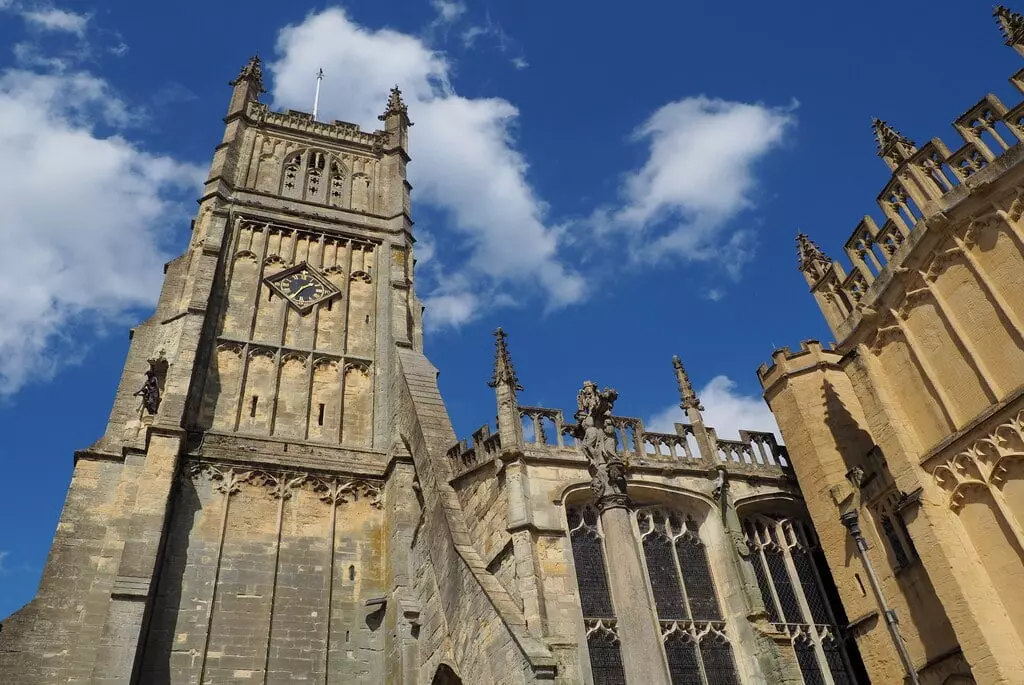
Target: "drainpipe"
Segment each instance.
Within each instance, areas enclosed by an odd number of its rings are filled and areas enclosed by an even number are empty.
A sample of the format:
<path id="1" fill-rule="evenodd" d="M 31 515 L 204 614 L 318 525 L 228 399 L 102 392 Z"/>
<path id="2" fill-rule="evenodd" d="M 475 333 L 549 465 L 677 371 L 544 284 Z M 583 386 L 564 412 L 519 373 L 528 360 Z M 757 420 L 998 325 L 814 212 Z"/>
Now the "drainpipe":
<path id="1" fill-rule="evenodd" d="M 841 523 L 847 528 L 857 547 L 859 557 L 868 576 L 869 581 L 879 609 L 882 612 L 893 643 L 898 653 L 906 674 L 907 681 L 913 685 L 921 685 L 900 632 L 896 611 L 888 607 L 867 553 L 868 547 L 859 525 L 859 515 L 857 510 L 853 509 L 844 513 L 840 517 Z"/>

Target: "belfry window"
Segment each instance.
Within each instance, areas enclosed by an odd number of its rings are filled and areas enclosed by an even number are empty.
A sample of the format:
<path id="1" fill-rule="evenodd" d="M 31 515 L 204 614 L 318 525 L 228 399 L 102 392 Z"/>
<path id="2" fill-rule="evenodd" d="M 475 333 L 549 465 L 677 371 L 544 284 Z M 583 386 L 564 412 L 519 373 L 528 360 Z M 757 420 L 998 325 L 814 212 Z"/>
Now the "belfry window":
<path id="1" fill-rule="evenodd" d="M 592 673 L 595 685 L 625 685 L 625 676 L 615 618 L 607 576 L 602 542 L 596 510 L 590 506 L 568 508 L 567 513 L 569 531 L 580 599 L 585 625 Z"/>
<path id="2" fill-rule="evenodd" d="M 692 516 L 659 508 L 638 510 L 637 520 L 649 578 L 662 631 L 662 638 L 673 685 L 735 685 L 739 683 L 732 652 L 704 545 L 699 536 L 697 523 Z"/>
<path id="3" fill-rule="evenodd" d="M 769 621 L 790 637 L 796 659 L 805 685 L 854 685 L 847 658 L 839 639 L 839 630 L 828 602 L 815 559 L 819 545 L 810 528 L 799 521 L 758 516 L 745 521 L 743 527 L 750 554 L 747 561 L 752 564 Z"/>
<path id="4" fill-rule="evenodd" d="M 285 160 L 282 172 L 281 195 L 288 198 L 299 199 L 322 204 L 341 205 L 344 186 L 344 172 L 341 164 L 326 153 L 318 150 L 303 150 L 289 155 Z"/>

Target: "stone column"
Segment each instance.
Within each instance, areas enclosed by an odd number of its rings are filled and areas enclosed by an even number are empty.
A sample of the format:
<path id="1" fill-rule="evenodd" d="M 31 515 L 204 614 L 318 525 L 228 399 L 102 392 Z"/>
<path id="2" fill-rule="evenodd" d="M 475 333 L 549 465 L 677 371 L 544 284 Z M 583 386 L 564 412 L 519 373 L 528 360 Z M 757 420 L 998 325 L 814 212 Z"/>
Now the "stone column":
<path id="1" fill-rule="evenodd" d="M 617 451 L 615 429 L 611 419 L 612 406 L 617 397 L 616 391 L 606 388 L 599 392 L 595 383 L 587 381 L 578 395 L 576 438 L 582 452 L 587 457 L 605 544 L 606 565 L 626 681 L 631 685 L 671 685 L 663 650 L 661 634 L 646 576 L 640 543 L 633 530 L 631 504 L 627 493 L 626 466 Z"/>

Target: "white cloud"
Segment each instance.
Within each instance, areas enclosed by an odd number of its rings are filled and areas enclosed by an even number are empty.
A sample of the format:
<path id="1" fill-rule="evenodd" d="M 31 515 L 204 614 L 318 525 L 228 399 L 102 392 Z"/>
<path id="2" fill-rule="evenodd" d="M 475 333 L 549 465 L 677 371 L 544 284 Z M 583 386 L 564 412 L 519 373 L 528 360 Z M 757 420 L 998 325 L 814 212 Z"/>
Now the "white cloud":
<path id="1" fill-rule="evenodd" d="M 466 12 L 466 8 L 465 4 L 456 0 L 431 0 L 431 4 L 437 13 L 437 21 L 443 24 L 451 24 L 455 22 Z"/>
<path id="2" fill-rule="evenodd" d="M 21 10 L 21 17 L 30 25 L 36 28 L 49 31 L 70 33 L 80 37 L 84 36 L 85 30 L 90 17 L 72 12 L 55 8 Z"/>
<path id="3" fill-rule="evenodd" d="M 736 382 L 723 375 L 715 377 L 697 393 L 705 409 L 703 413 L 705 424 L 715 429 L 718 437 L 726 439 L 737 439 L 741 429 L 768 432 L 773 432 L 781 444 L 781 437 L 775 419 L 764 400 L 759 395 L 746 395 L 736 392 Z M 673 423 L 689 423 L 682 410 L 676 404 L 650 417 L 644 424 L 648 431 L 674 433 Z"/>
<path id="4" fill-rule="evenodd" d="M 513 104 L 499 98 L 473 99 L 456 95 L 449 81 L 451 66 L 444 55 L 433 52 L 419 38 L 389 30 L 370 30 L 353 23 L 341 9 L 333 8 L 308 16 L 302 23 L 282 29 L 277 42 L 278 59 L 267 67 L 273 73 L 273 106 L 309 110 L 313 95 L 313 74 L 322 66 L 325 73 L 320 104 L 325 119 L 335 117 L 357 122 L 370 131 L 379 127 L 378 118 L 392 85 L 400 84 L 413 121 L 410 180 L 415 189 L 415 201 L 440 209 L 447 216 L 448 239 L 454 235 L 469 255 L 459 269 L 461 279 L 449 279 L 438 291 L 426 294 L 428 322 L 433 326 L 463 323 L 475 317 L 482 307 L 493 305 L 510 285 L 539 288 L 552 308 L 579 301 L 584 295 L 584 280 L 561 261 L 558 254 L 560 232 L 546 222 L 546 207 L 528 183 L 526 161 L 516 149 L 511 130 L 518 113 Z"/>
<path id="5" fill-rule="evenodd" d="M 525 58 L 519 57 L 511 59 L 511 65 L 518 70 L 526 69 L 529 65 Z"/>
<path id="6" fill-rule="evenodd" d="M 86 73 L 45 75 L 10 69 L 0 74 L 0 195 L 0 242 L 8 246 L 9 257 L 0 273 L 0 356 L 0 395 L 11 395 L 27 382 L 50 376 L 80 348 L 71 338 L 72 328 L 83 324 L 102 327 L 121 320 L 129 308 L 151 305 L 160 286 L 162 266 L 168 257 L 160 250 L 167 224 L 185 220 L 184 207 L 171 199 L 178 190 L 193 194 L 203 177 L 201 170 L 168 157 L 149 154 L 119 135 L 100 136 L 95 126 L 119 127 L 138 119 L 127 104 L 102 80 Z"/>
<path id="7" fill-rule="evenodd" d="M 784 108 L 727 101 L 699 96 L 672 102 L 660 108 L 633 133 L 633 140 L 647 142 L 649 150 L 648 158 L 641 168 L 626 175 L 622 188 L 623 206 L 603 209 L 595 213 L 592 223 L 602 231 L 624 231 L 632 235 L 634 252 L 645 257 L 676 255 L 698 260 L 716 259 L 737 267 L 747 257 L 751 235 L 750 231 L 740 231 L 718 240 L 726 222 L 754 204 L 753 197 L 756 186 L 753 167 L 767 153 L 781 144 L 785 135 L 795 124 L 794 105 Z"/>

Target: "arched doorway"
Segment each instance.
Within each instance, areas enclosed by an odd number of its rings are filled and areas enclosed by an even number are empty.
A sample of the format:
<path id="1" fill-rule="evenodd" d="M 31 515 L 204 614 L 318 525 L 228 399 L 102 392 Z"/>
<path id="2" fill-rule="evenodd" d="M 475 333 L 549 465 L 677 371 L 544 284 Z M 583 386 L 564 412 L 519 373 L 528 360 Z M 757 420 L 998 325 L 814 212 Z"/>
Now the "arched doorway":
<path id="1" fill-rule="evenodd" d="M 432 681 L 432 685 L 462 685 L 462 681 L 449 666 L 445 664 L 441 664 L 438 668 Z"/>

